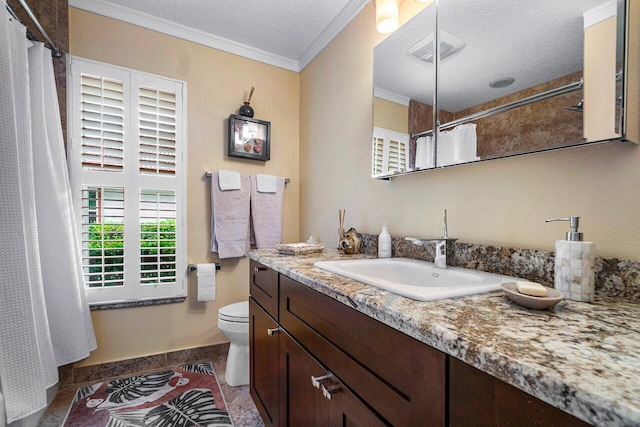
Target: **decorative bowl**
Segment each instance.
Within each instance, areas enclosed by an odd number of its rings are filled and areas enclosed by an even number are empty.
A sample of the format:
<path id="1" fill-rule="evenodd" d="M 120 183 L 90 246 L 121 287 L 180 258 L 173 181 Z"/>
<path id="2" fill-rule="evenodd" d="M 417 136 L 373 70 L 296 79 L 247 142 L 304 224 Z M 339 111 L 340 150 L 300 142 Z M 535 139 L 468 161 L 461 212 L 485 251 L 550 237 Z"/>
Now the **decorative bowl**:
<path id="1" fill-rule="evenodd" d="M 526 295 L 519 292 L 515 282 L 504 282 L 501 286 L 504 291 L 506 296 L 513 301 L 518 304 L 528 308 L 540 310 L 550 308 L 554 306 L 563 299 L 562 293 L 554 288 L 545 287 L 548 291 L 548 295 L 545 297 L 539 297 Z"/>

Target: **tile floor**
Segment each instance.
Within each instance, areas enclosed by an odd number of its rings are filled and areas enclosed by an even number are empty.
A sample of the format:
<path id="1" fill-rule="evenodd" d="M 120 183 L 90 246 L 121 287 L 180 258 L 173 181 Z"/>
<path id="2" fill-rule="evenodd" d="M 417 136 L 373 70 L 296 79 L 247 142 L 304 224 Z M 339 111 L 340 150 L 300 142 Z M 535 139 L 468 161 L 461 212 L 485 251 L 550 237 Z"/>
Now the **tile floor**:
<path id="1" fill-rule="evenodd" d="M 224 375 L 226 364 L 227 346 L 223 346 L 221 351 L 212 351 L 209 358 L 177 363 L 166 368 L 202 361 L 211 360 L 226 401 L 228 405 L 228 409 L 235 427 L 260 427 L 264 425 L 249 394 L 249 386 L 232 387 L 226 384 Z M 136 372 L 94 380 L 66 385 L 61 388 L 43 416 L 39 422 L 38 427 L 56 427 L 61 426 L 69 406 L 78 388 L 104 380 L 115 378 L 119 376 L 129 376 L 157 371 L 157 366 L 152 369 L 140 369 Z"/>

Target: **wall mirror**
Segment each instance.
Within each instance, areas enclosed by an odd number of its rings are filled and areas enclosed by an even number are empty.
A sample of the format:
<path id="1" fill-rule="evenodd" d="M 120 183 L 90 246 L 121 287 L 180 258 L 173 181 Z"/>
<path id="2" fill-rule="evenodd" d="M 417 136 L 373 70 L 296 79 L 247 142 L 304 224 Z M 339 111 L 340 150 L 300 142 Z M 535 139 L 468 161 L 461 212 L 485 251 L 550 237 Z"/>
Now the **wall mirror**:
<path id="1" fill-rule="evenodd" d="M 372 175 L 376 178 L 386 178 L 404 173 L 565 148 L 624 138 L 623 128 L 626 0 L 540 0 L 525 2 L 505 0 L 440 0 L 429 5 L 374 48 L 374 124 L 372 150 Z"/>

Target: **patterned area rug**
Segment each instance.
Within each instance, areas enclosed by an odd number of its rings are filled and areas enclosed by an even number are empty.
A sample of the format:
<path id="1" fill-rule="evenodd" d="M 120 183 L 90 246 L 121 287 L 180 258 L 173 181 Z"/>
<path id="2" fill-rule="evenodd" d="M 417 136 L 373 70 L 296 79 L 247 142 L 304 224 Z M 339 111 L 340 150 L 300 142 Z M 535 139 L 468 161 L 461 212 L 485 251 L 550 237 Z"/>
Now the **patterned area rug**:
<path id="1" fill-rule="evenodd" d="M 212 366 L 211 361 L 139 376 L 97 383 L 78 390 L 62 425 L 72 427 L 100 426 L 113 427 L 136 426 L 233 426 L 232 422 L 228 413 L 226 404 Z"/>

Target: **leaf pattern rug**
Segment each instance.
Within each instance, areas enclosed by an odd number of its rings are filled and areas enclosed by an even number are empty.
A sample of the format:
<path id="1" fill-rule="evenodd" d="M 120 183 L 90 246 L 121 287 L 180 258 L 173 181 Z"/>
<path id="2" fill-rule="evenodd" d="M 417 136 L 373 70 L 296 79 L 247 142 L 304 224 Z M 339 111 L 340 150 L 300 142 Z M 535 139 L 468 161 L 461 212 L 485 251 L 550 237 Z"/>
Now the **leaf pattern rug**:
<path id="1" fill-rule="evenodd" d="M 166 370 L 149 374 L 97 383 L 78 390 L 62 425 L 70 427 L 103 427 L 148 426 L 166 427 L 183 426 L 233 426 L 232 422 L 228 413 L 226 404 L 213 369 L 211 362 L 182 366 L 174 370 Z"/>

